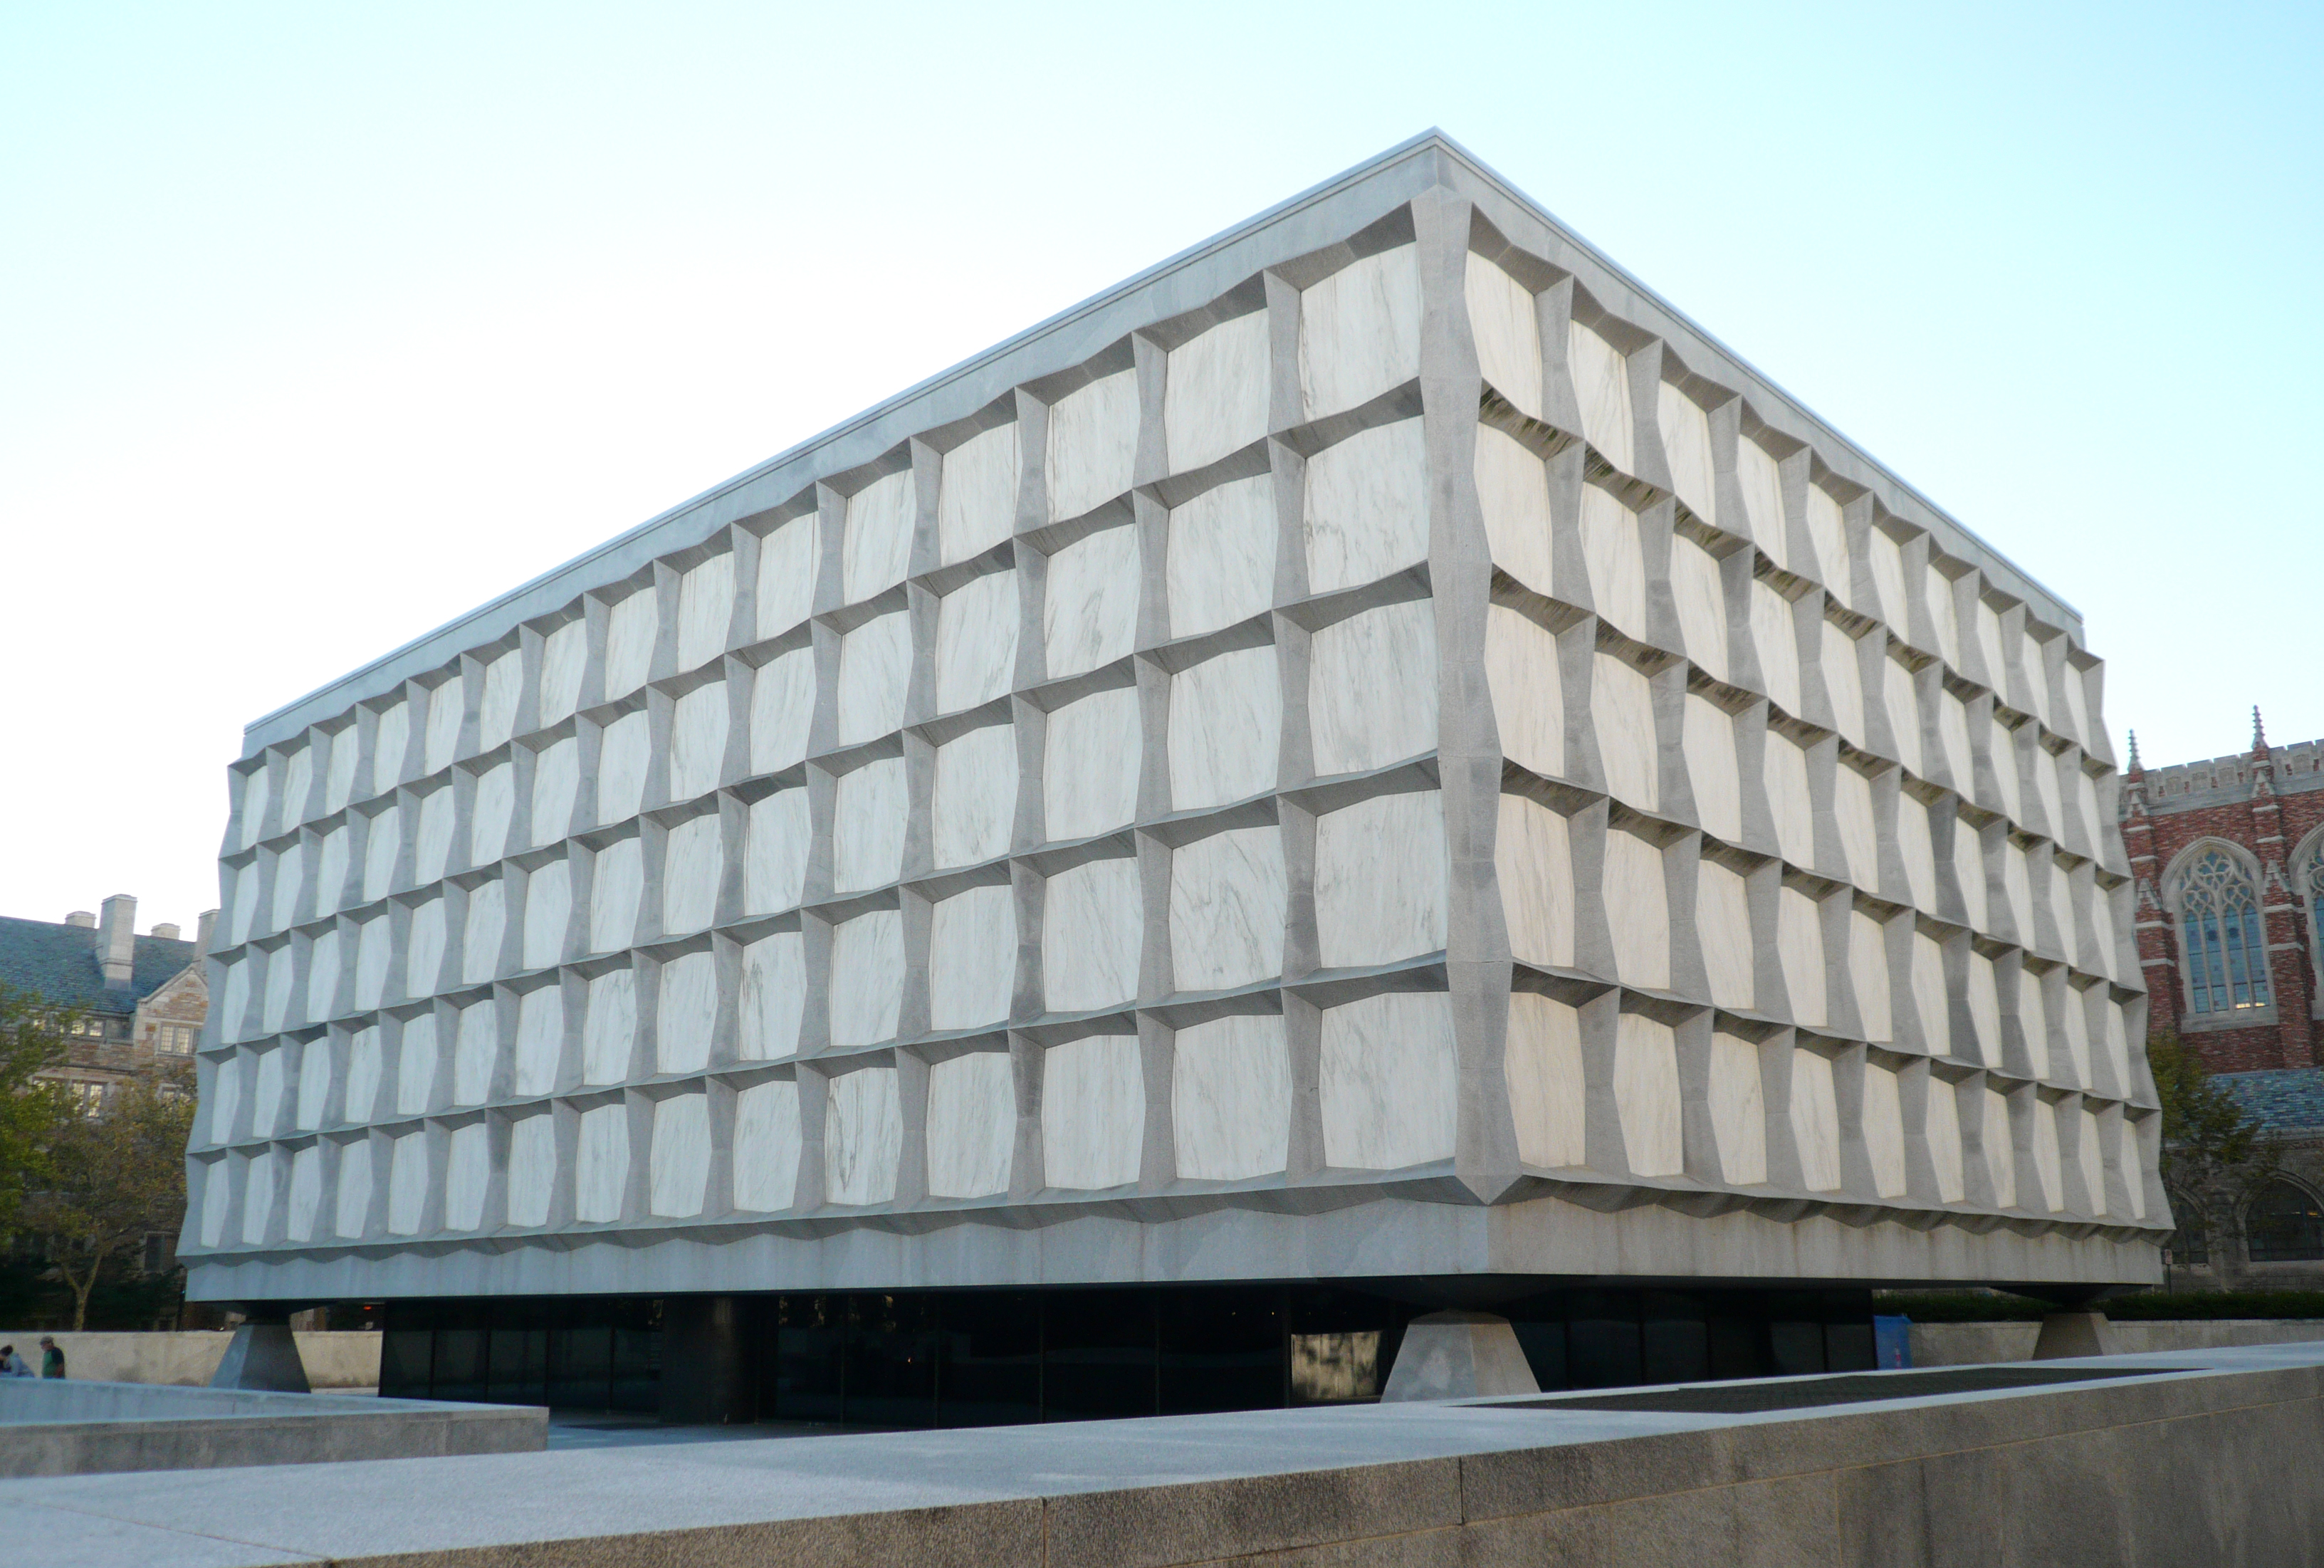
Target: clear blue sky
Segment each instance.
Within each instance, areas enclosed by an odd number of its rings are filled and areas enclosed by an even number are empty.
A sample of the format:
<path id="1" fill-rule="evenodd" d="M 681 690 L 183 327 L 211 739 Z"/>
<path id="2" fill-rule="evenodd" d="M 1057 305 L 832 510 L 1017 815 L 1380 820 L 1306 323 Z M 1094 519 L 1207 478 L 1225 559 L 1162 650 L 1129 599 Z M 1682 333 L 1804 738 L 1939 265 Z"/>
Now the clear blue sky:
<path id="1" fill-rule="evenodd" d="M 13 765 L 0 770 L 0 912 L 54 918 L 120 890 L 143 897 L 143 919 L 187 919 L 213 902 L 224 773 L 244 722 L 927 374 L 1432 125 L 1440 125 L 2085 613 L 2116 732 L 2135 726 L 2150 762 L 2240 750 L 2257 701 L 2277 741 L 2324 735 L 2318 665 L 2324 7 L 1551 5 L 885 6 L 485 5 L 129 6 L 12 1 L 0 9 L 0 526 L 8 549 L 0 688 Z"/>

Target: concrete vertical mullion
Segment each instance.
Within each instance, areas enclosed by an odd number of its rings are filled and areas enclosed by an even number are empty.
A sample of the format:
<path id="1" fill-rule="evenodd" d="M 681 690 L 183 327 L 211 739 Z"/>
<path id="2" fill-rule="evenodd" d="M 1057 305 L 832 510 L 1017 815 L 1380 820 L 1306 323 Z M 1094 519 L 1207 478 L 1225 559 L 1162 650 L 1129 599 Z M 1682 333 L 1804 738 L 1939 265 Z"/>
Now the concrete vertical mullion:
<path id="1" fill-rule="evenodd" d="M 821 1208 L 826 1204 L 826 1134 L 832 1071 L 830 1065 L 801 1063 L 796 1071 L 800 1121 L 800 1162 L 794 1190 L 794 1209 L 804 1213 Z"/>
<path id="2" fill-rule="evenodd" d="M 1566 447 L 1575 453 L 1574 473 L 1579 475 L 1582 428 L 1578 397 L 1572 377 L 1570 361 L 1570 333 L 1572 318 L 1574 280 L 1567 275 L 1535 297 L 1536 318 L 1543 366 L 1543 422 L 1572 438 Z M 1562 570 L 1564 561 L 1554 558 L 1553 571 Z"/>
<path id="3" fill-rule="evenodd" d="M 927 1115 L 929 1064 L 924 1056 L 914 1050 L 899 1048 L 891 1056 L 897 1075 L 900 1129 L 900 1146 L 891 1206 L 899 1209 L 924 1204 L 928 1197 L 927 1157 Z"/>
<path id="4" fill-rule="evenodd" d="M 1681 1089 L 1682 1141 L 1684 1175 L 1711 1187 L 1727 1185 L 1710 1102 L 1711 1065 L 1715 1015 L 1706 1007 L 1691 1012 L 1675 1026 L 1674 1032 Z"/>
<path id="5" fill-rule="evenodd" d="M 1026 1203 L 1047 1186 L 1042 1134 L 1043 1048 L 1038 1038 L 1013 1029 L 1008 1036 L 1017 1112 L 1015 1139 L 1012 1152 L 1010 1197 L 1013 1203 Z"/>
<path id="6" fill-rule="evenodd" d="M 1584 1145 L 1587 1167 L 1602 1175 L 1618 1177 L 1628 1175 L 1631 1169 L 1616 1087 L 1618 1025 L 1622 992 L 1610 986 L 1578 1008 L 1578 1026 L 1584 1079 Z"/>
<path id="7" fill-rule="evenodd" d="M 1142 1010 L 1136 1016 L 1145 1101 L 1139 1185 L 1141 1191 L 1153 1192 L 1166 1188 L 1177 1179 L 1173 1092 L 1175 1064 L 1175 1031 L 1152 1015 Z"/>

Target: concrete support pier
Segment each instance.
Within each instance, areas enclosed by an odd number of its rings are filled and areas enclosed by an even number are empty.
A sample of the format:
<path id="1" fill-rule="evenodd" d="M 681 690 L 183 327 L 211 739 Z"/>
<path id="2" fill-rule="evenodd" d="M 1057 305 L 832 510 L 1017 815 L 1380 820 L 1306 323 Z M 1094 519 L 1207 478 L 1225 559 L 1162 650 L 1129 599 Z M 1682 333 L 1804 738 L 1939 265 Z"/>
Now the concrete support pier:
<path id="1" fill-rule="evenodd" d="M 245 1322 L 237 1330 L 208 1386 L 212 1388 L 298 1393 L 311 1393 L 311 1387 L 287 1314 Z"/>
<path id="2" fill-rule="evenodd" d="M 1508 1319 L 1493 1314 L 1462 1310 L 1447 1310 L 1416 1318 L 1407 1327 L 1381 1397 L 1384 1403 L 1539 1393 L 1539 1387 Z"/>

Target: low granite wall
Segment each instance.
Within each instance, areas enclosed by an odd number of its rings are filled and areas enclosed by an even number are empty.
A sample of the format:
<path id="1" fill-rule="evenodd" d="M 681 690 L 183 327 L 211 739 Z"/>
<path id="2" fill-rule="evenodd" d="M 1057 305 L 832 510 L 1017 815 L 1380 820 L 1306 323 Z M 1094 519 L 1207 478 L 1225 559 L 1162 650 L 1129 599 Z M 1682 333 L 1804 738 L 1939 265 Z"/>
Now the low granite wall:
<path id="1" fill-rule="evenodd" d="M 2107 1326 L 2107 1351 L 2112 1354 L 2168 1354 L 2179 1351 L 2324 1341 L 2324 1320 L 2110 1320 Z M 2041 1325 L 2034 1322 L 1914 1323 L 1910 1329 L 1913 1365 L 1928 1367 L 2021 1361 L 2032 1358 Z"/>
<path id="2" fill-rule="evenodd" d="M 13 1344 L 29 1366 L 39 1367 L 39 1340 L 47 1333 L 65 1351 L 72 1379 L 200 1387 L 208 1384 L 234 1336 L 231 1330 L 134 1333 L 0 1330 L 0 1344 Z M 378 1386 L 382 1334 L 369 1331 L 300 1332 L 295 1336 L 310 1385 L 313 1388 L 374 1388 Z"/>

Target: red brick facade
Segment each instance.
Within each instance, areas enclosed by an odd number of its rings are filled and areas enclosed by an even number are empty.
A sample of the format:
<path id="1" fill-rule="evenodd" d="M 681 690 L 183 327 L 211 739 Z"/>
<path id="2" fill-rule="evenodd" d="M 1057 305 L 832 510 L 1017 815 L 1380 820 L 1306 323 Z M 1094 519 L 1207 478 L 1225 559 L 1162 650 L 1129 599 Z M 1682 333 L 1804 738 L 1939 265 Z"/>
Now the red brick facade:
<path id="1" fill-rule="evenodd" d="M 2147 771 L 2139 762 L 2135 736 L 2121 798 L 2122 829 L 2135 887 L 2135 942 L 2150 995 L 2149 1032 L 2178 1032 L 2214 1071 L 2232 1072 L 2324 1065 L 2324 1043 L 2317 1020 L 2319 989 L 2314 925 L 2319 847 L 2324 845 L 2324 741 L 2270 748 L 2255 715 L 2255 745 L 2249 753 Z M 2201 1012 L 2193 1010 L 2184 961 L 2181 899 L 2183 874 L 2208 845 L 2223 845 L 2254 888 L 2264 926 L 2269 996 L 2265 1004 Z"/>

